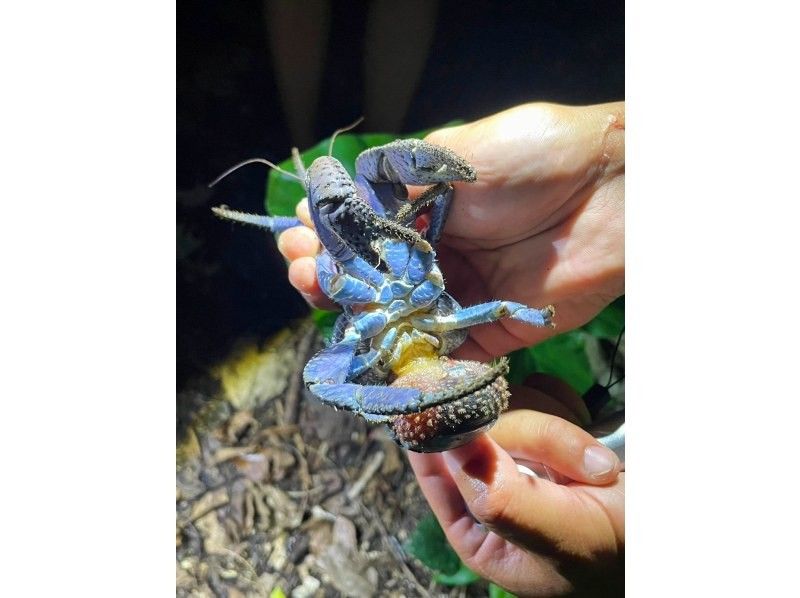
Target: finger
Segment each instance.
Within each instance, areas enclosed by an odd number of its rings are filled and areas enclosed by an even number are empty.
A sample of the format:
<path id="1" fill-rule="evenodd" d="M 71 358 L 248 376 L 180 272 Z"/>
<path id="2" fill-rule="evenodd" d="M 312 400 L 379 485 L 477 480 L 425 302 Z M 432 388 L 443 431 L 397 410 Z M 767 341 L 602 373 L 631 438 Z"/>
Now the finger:
<path id="1" fill-rule="evenodd" d="M 299 226 L 288 229 L 279 236 L 277 245 L 280 252 L 287 260 L 292 261 L 302 257 L 314 257 L 318 254 L 320 246 L 318 238 L 313 230 L 305 226 Z"/>
<path id="2" fill-rule="evenodd" d="M 431 144 L 449 148 L 461 155 L 470 147 L 463 147 L 463 141 L 472 126 L 472 122 L 467 124 L 442 128 L 432 132 L 426 136 L 424 140 Z"/>
<path id="3" fill-rule="evenodd" d="M 308 198 L 304 198 L 296 205 L 296 214 L 303 224 L 308 227 L 314 229 L 314 224 L 310 214 L 308 202 Z"/>
<path id="4" fill-rule="evenodd" d="M 602 503 L 570 486 L 558 485 L 547 480 L 534 478 L 519 472 L 512 457 L 488 436 L 484 435 L 469 444 L 443 453 L 443 459 L 470 513 L 488 528 L 518 545 L 537 553 L 562 559 L 591 560 L 596 553 L 614 554 L 617 549 L 615 532 Z"/>
<path id="5" fill-rule="evenodd" d="M 518 409 L 502 415 L 490 432 L 491 437 L 514 458 L 543 464 L 574 480 L 593 485 L 602 485 L 614 482 L 621 468 L 621 464 L 617 456 L 609 449 L 600 444 L 587 432 L 575 425 L 559 417 L 527 409 Z"/>
<path id="6" fill-rule="evenodd" d="M 482 576 L 493 579 L 504 587 L 523 593 L 524 587 L 515 588 L 520 582 L 520 571 L 526 572 L 531 579 L 536 579 L 543 592 L 550 588 L 546 595 L 562 595 L 570 586 L 553 567 L 550 560 L 509 545 L 503 537 L 490 531 L 472 516 L 462 495 L 440 453 L 425 454 L 408 452 L 408 457 L 422 491 L 454 550 L 469 567 Z"/>
<path id="7" fill-rule="evenodd" d="M 313 306 L 322 309 L 335 309 L 335 305 L 330 300 L 322 291 L 318 283 L 316 275 L 316 263 L 314 258 L 306 256 L 307 257 L 301 257 L 291 262 L 289 266 L 288 276 L 290 284 L 302 294 L 305 300 Z"/>
<path id="8" fill-rule="evenodd" d="M 420 453 L 408 452 L 408 458 L 423 493 L 455 550 L 461 555 L 475 554 L 489 531 L 480 526 L 472 516 L 444 460 L 442 453 Z"/>

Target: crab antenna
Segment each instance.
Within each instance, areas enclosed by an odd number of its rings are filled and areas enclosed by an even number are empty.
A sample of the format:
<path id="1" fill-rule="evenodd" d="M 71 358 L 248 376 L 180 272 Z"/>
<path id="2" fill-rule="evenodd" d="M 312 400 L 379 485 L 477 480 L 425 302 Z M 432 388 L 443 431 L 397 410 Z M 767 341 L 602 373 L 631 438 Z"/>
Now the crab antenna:
<path id="1" fill-rule="evenodd" d="M 332 156 L 332 151 L 335 140 L 338 134 L 346 132 L 353 129 L 363 122 L 365 116 L 361 116 L 355 121 L 349 125 L 345 127 L 338 129 L 334 132 L 332 136 L 329 144 L 329 148 L 328 157 Z"/>
<path id="2" fill-rule="evenodd" d="M 254 163 L 262 163 L 279 172 L 298 180 L 298 181 L 303 182 L 301 178 L 295 174 L 287 171 L 279 167 L 273 163 L 263 158 L 252 158 L 247 160 L 246 160 L 239 163 L 230 168 L 219 176 L 212 182 L 208 185 L 209 188 L 213 187 L 223 179 L 243 166 Z"/>

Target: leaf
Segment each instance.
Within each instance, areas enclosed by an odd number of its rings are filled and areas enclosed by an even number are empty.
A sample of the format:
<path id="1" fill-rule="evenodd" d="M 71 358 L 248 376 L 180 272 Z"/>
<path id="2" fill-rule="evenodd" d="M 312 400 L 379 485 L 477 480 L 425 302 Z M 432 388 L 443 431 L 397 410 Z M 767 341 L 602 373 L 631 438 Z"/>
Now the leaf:
<path id="1" fill-rule="evenodd" d="M 434 581 L 442 585 L 453 586 L 465 586 L 480 580 L 480 576 L 471 570 L 462 563 L 460 563 L 460 567 L 454 574 L 450 575 L 439 573 L 434 576 Z"/>
<path id="2" fill-rule="evenodd" d="M 490 582 L 489 587 L 489 598 L 518 598 L 513 594 Z"/>
<path id="3" fill-rule="evenodd" d="M 574 330 L 554 337 L 530 349 L 536 365 L 536 371 L 553 375 L 567 382 L 581 395 L 593 385 L 595 381 L 585 350 L 584 335 L 588 334 L 580 330 Z"/>
<path id="4" fill-rule="evenodd" d="M 325 341 L 329 341 L 332 335 L 335 322 L 340 314 L 338 312 L 323 310 L 314 308 L 312 311 L 312 318 L 317 328 Z"/>
<path id="5" fill-rule="evenodd" d="M 625 324 L 625 297 L 623 295 L 610 304 L 591 321 L 584 326 L 583 330 L 598 338 L 615 342 Z"/>
<path id="6" fill-rule="evenodd" d="M 625 318 L 625 297 L 623 296 L 613 302 L 582 328 L 559 335 L 534 347 L 520 349 L 510 354 L 510 370 L 508 379 L 511 384 L 522 384 L 529 375 L 539 372 L 551 374 L 560 377 L 570 384 L 578 393 L 583 394 L 596 382 L 585 351 L 585 339 L 587 335 L 610 341 L 615 342 L 624 326 Z"/>
<path id="7" fill-rule="evenodd" d="M 412 535 L 405 545 L 405 550 L 430 568 L 448 575 L 456 574 L 462 565 L 458 556 L 449 544 L 439 523 L 433 514 L 428 514 L 418 523 Z"/>
<path id="8" fill-rule="evenodd" d="M 280 586 L 276 586 L 271 592 L 270 594 L 270 598 L 286 598 L 286 596 Z"/>
<path id="9" fill-rule="evenodd" d="M 536 372 L 536 365 L 531 348 L 525 348 L 512 352 L 509 356 L 509 373 L 507 377 L 509 383 L 518 385 L 523 384 L 524 380 L 531 374 Z"/>

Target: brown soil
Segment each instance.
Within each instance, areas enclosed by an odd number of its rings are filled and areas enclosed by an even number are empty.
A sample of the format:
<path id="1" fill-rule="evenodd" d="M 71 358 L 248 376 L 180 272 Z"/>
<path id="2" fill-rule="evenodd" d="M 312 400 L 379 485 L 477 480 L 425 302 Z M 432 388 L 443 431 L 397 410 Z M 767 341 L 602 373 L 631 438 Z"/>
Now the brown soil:
<path id="1" fill-rule="evenodd" d="M 177 457 L 176 584 L 177 596 L 264 597 L 279 589 L 287 596 L 451 596 L 486 595 L 486 588 L 477 583 L 469 588 L 448 588 L 432 583 L 432 573 L 401 548 L 421 518 L 429 512 L 402 450 L 391 441 L 383 427 L 368 426 L 362 419 L 323 405 L 304 390 L 300 377 L 303 364 L 321 344 L 311 322 L 305 321 L 261 345 L 244 343 L 234 356 L 179 395 L 179 441 Z"/>

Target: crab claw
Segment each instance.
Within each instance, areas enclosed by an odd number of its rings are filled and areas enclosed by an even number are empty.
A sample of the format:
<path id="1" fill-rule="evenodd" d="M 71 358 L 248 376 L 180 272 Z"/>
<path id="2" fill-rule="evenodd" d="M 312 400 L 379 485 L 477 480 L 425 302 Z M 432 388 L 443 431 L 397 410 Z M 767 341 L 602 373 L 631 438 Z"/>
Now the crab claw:
<path id="1" fill-rule="evenodd" d="M 421 141 L 411 142 L 412 147 L 410 153 L 416 174 L 420 179 L 430 177 L 425 183 L 449 182 L 456 181 L 474 182 L 478 178 L 475 169 L 460 156 L 445 148 Z"/>
<path id="2" fill-rule="evenodd" d="M 424 185 L 457 181 L 473 182 L 478 179 L 475 169 L 465 160 L 450 150 L 416 139 L 403 139 L 361 152 L 356 163 L 356 170 L 372 183 L 398 183 L 416 185 Z"/>

